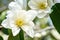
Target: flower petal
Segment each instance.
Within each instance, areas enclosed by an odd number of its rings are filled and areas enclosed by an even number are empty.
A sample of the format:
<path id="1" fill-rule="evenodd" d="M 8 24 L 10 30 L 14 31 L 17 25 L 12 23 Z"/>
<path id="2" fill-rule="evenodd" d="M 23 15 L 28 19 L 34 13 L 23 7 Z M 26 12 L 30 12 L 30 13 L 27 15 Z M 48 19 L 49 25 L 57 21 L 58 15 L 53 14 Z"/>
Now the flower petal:
<path id="1" fill-rule="evenodd" d="M 10 10 L 8 11 L 7 12 L 7 16 L 5 17 L 9 18 L 12 18 L 14 13 Z"/>
<path id="2" fill-rule="evenodd" d="M 8 19 L 6 19 L 0 24 L 5 28 L 12 28 L 9 26 L 9 22 Z"/>
<path id="3" fill-rule="evenodd" d="M 17 10 L 23 9 L 22 8 L 20 4 L 19 6 L 19 4 L 15 2 L 11 2 L 8 7 L 10 8 L 8 9 L 14 10 L 12 11 Z"/>
<path id="4" fill-rule="evenodd" d="M 15 2 L 16 2 L 23 8 L 21 9 L 26 9 L 27 7 L 27 0 L 15 0 Z"/>
<path id="5" fill-rule="evenodd" d="M 26 14 L 26 19 L 27 21 L 31 21 L 37 16 L 37 12 L 34 10 L 29 10 Z"/>
<path id="6" fill-rule="evenodd" d="M 38 13 L 37 17 L 39 18 L 43 18 L 44 17 L 48 14 L 52 12 L 52 10 L 48 7 L 47 9 L 43 10 L 39 10 Z"/>
<path id="7" fill-rule="evenodd" d="M 60 0 L 54 0 L 54 3 L 60 3 Z"/>
<path id="8" fill-rule="evenodd" d="M 31 1 L 30 0 L 28 4 L 30 8 L 35 10 L 36 9 L 37 9 L 36 3 L 35 3 Z"/>
<path id="9" fill-rule="evenodd" d="M 49 7 L 52 7 L 54 4 L 53 0 L 47 0 Z"/>
<path id="10" fill-rule="evenodd" d="M 38 18 L 42 18 L 46 16 L 48 14 L 41 11 L 40 10 L 37 16 Z"/>
<path id="11" fill-rule="evenodd" d="M 34 23 L 31 21 L 29 23 L 30 26 L 35 27 Z"/>
<path id="12" fill-rule="evenodd" d="M 12 29 L 12 33 L 14 37 L 15 36 L 20 32 L 20 28 L 15 25 L 11 24 Z"/>
<path id="13" fill-rule="evenodd" d="M 29 26 L 25 25 L 21 27 L 29 36 L 33 38 L 34 36 L 34 32 L 32 26 Z"/>

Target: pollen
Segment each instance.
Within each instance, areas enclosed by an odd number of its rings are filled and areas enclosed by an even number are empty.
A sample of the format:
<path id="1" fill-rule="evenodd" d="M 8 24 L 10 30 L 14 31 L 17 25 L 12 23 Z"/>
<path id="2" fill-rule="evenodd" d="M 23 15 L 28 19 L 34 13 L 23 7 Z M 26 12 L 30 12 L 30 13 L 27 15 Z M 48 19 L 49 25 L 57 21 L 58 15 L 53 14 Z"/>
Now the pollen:
<path id="1" fill-rule="evenodd" d="M 41 2 L 43 3 L 38 3 L 38 8 L 41 9 L 46 9 L 47 7 L 46 3 L 45 3 Z"/>
<path id="2" fill-rule="evenodd" d="M 22 27 L 20 26 L 24 25 L 24 20 L 20 19 L 16 19 L 15 22 L 15 23 L 18 27 Z"/>

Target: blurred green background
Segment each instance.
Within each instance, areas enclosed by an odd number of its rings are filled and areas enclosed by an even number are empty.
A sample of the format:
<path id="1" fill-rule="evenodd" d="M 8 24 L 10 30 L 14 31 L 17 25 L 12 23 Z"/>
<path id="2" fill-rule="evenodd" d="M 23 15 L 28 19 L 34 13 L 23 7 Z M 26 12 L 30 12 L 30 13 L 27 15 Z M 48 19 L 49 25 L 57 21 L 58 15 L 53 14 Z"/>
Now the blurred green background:
<path id="1" fill-rule="evenodd" d="M 0 0 L 0 12 L 1 12 L 6 9 L 8 8 L 8 4 L 12 1 L 14 0 Z"/>

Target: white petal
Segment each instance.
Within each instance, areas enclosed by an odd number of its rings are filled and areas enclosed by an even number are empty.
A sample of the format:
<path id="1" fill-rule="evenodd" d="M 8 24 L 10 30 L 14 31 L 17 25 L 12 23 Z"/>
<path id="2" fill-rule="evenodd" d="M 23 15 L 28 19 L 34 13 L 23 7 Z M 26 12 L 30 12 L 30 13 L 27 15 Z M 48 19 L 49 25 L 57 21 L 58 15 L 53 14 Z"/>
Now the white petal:
<path id="1" fill-rule="evenodd" d="M 34 29 L 35 28 L 35 24 L 32 22 L 34 21 L 30 21 L 26 24 L 30 26 Z"/>
<path id="2" fill-rule="evenodd" d="M 19 5 L 19 4 L 15 2 L 11 2 L 8 7 L 9 7 L 9 9 L 13 10 L 13 11 L 22 9 L 21 5 Z"/>
<path id="3" fill-rule="evenodd" d="M 54 0 L 55 3 L 60 3 L 60 0 Z"/>
<path id="4" fill-rule="evenodd" d="M 47 7 L 44 11 L 46 12 L 44 13 L 51 13 L 52 11 L 51 7 Z"/>
<path id="5" fill-rule="evenodd" d="M 42 18 L 46 16 L 47 14 L 48 13 L 40 12 L 42 13 L 39 12 L 37 16 L 38 18 Z"/>
<path id="6" fill-rule="evenodd" d="M 15 36 L 20 32 L 20 28 L 14 26 L 12 29 L 12 33 L 14 37 Z M 13 25 L 12 24 L 12 26 L 13 26 Z"/>
<path id="7" fill-rule="evenodd" d="M 8 12 L 7 10 L 7 16 L 5 17 L 9 18 L 12 18 L 14 13 L 13 12 L 9 10 Z"/>
<path id="8" fill-rule="evenodd" d="M 53 0 L 47 0 L 49 8 L 50 6 L 51 8 L 54 4 Z"/>
<path id="9" fill-rule="evenodd" d="M 13 20 L 17 18 L 23 18 L 27 15 L 25 15 L 26 11 L 24 10 L 18 10 L 14 11 L 7 11 L 7 16 L 5 16 L 11 20 Z"/>
<path id="10" fill-rule="evenodd" d="M 14 24 L 14 19 L 10 19 L 9 17 L 9 21 L 6 23 L 8 24 L 10 29 L 12 29 L 13 36 L 16 36 L 19 32 L 20 30 L 21 29 Z"/>
<path id="11" fill-rule="evenodd" d="M 35 27 L 34 23 L 31 21 L 29 23 L 30 26 Z"/>
<path id="12" fill-rule="evenodd" d="M 38 13 L 37 17 L 39 18 L 43 18 L 44 17 L 48 14 L 52 12 L 51 8 L 47 7 L 49 8 L 47 8 L 44 10 L 39 10 Z"/>
<path id="13" fill-rule="evenodd" d="M 13 14 L 11 10 L 8 10 L 7 12 L 7 16 L 9 14 Z"/>
<path id="14" fill-rule="evenodd" d="M 32 26 L 27 26 L 25 25 L 21 27 L 29 36 L 33 38 L 34 36 L 34 32 Z"/>
<path id="15" fill-rule="evenodd" d="M 28 8 L 27 7 L 27 0 L 15 0 L 15 2 L 16 2 L 24 9 Z"/>
<path id="16" fill-rule="evenodd" d="M 27 13 L 26 18 L 27 21 L 31 21 L 37 16 L 37 12 L 34 10 L 30 10 L 26 13 L 26 15 Z"/>
<path id="17" fill-rule="evenodd" d="M 28 4 L 30 8 L 35 10 L 36 9 L 37 9 L 36 3 L 35 3 L 31 1 L 30 0 Z"/>
<path id="18" fill-rule="evenodd" d="M 9 22 L 8 19 L 7 19 L 3 20 L 4 21 L 0 24 L 5 28 L 12 28 L 9 26 Z"/>

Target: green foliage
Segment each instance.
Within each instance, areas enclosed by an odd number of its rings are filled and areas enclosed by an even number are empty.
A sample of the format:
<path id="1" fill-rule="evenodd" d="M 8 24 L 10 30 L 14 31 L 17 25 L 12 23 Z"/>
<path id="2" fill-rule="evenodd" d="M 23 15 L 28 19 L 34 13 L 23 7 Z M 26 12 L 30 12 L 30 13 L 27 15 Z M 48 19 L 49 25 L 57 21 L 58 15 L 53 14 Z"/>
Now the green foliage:
<path id="1" fill-rule="evenodd" d="M 7 10 L 3 11 L 0 15 L 0 25 L 2 21 L 6 18 L 6 14 Z"/>
<path id="2" fill-rule="evenodd" d="M 60 3 L 55 4 L 53 7 L 52 6 L 53 11 L 50 15 L 50 16 L 55 27 L 60 34 Z"/>
<path id="3" fill-rule="evenodd" d="M 9 31 L 9 36 L 8 40 L 24 40 L 24 34 L 22 29 L 21 29 L 18 35 L 14 36 L 12 34 L 11 30 L 7 30 Z"/>
<path id="4" fill-rule="evenodd" d="M 56 39 L 50 34 L 46 36 L 41 39 L 42 40 L 58 40 Z"/>
<path id="5" fill-rule="evenodd" d="M 4 40 L 3 39 L 0 35 L 0 40 Z"/>
<path id="6" fill-rule="evenodd" d="M 9 29 L 3 28 L 1 30 L 4 34 L 9 35 L 8 30 Z"/>
<path id="7" fill-rule="evenodd" d="M 40 24 L 39 27 L 40 25 L 41 29 L 43 29 L 47 27 L 48 25 L 48 21 L 46 24 L 47 19 L 43 18 L 39 18 L 37 17 L 32 21 L 36 24 Z"/>

